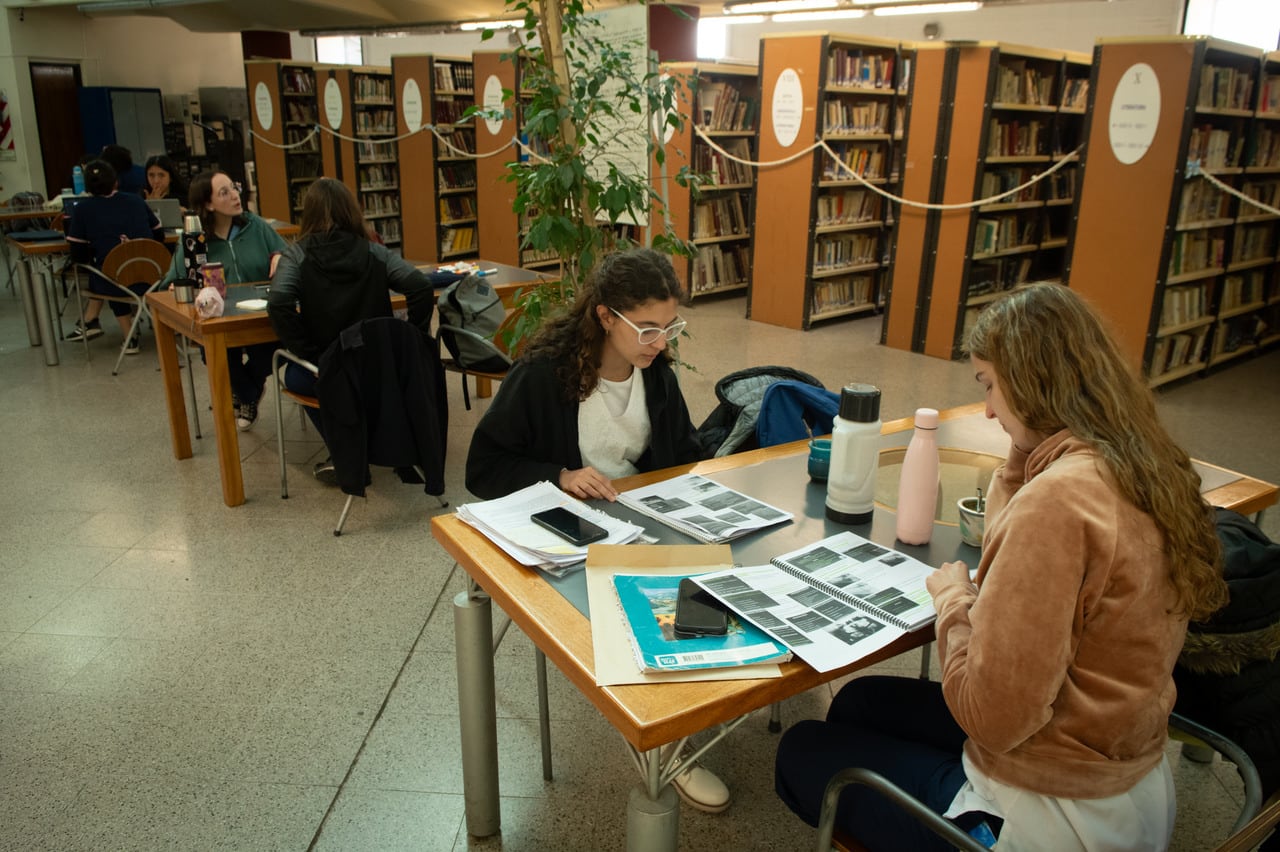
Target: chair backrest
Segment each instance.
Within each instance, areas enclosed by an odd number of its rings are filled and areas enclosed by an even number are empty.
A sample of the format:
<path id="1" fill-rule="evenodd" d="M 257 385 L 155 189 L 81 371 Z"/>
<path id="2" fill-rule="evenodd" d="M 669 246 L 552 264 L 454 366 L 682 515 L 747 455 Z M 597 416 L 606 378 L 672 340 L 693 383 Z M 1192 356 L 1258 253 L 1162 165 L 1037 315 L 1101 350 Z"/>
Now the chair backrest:
<path id="1" fill-rule="evenodd" d="M 128 240 L 113 248 L 103 260 L 102 273 L 118 284 L 126 286 L 137 283 L 156 284 L 162 279 L 171 262 L 171 256 L 167 248 L 161 243 L 155 240 L 142 238 Z"/>

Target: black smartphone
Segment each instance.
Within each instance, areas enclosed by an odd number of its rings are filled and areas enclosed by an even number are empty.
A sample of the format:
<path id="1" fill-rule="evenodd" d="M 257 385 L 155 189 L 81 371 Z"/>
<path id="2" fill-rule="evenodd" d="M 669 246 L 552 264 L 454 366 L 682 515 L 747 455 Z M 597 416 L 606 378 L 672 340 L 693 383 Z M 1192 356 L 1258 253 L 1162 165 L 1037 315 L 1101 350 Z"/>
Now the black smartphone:
<path id="1" fill-rule="evenodd" d="M 608 536 L 607 530 L 576 514 L 561 506 L 531 514 L 531 520 L 540 526 L 558 535 L 576 546 L 581 546 L 604 539 Z"/>
<path id="2" fill-rule="evenodd" d="M 687 577 L 679 583 L 674 626 L 676 637 L 689 638 L 703 636 L 721 636 L 727 633 L 728 619 L 727 610 L 723 604 Z"/>

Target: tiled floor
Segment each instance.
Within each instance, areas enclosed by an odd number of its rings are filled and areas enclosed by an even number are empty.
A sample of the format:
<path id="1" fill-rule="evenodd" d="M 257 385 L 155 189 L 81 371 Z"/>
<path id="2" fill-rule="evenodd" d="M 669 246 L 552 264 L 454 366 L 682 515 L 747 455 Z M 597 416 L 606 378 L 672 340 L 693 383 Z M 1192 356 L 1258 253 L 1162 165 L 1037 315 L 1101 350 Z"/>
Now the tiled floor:
<path id="1" fill-rule="evenodd" d="M 79 346 L 63 345 L 61 367 L 45 367 L 39 350 L 29 347 L 19 302 L 0 289 L 0 751 L 0 850 L 203 849 L 599 850 L 624 848 L 624 805 L 635 775 L 619 737 L 563 678 L 551 672 L 556 782 L 540 779 L 531 645 L 513 630 L 498 655 L 504 834 L 485 841 L 469 839 L 464 828 L 450 601 L 464 581 L 428 534 L 425 497 L 377 469 L 369 500 L 358 501 L 342 538 L 330 536 L 342 499 L 307 473 L 322 448 L 289 411 L 290 500 L 279 500 L 272 410 L 241 440 L 248 503 L 234 510 L 221 505 L 212 436 L 197 442 L 195 459 L 172 459 L 152 339 L 112 378 L 116 329 L 94 343 L 91 363 Z M 980 398 L 967 366 L 881 348 L 875 318 L 836 324 L 801 333 L 745 322 L 741 297 L 690 306 L 684 387 L 696 422 L 714 407 L 713 382 L 724 373 L 752 364 L 781 363 L 804 368 L 833 388 L 854 379 L 882 386 L 885 419 L 907 415 L 918 405 L 951 406 Z M 1274 481 L 1280 480 L 1273 428 L 1280 418 L 1280 352 L 1161 393 L 1160 408 L 1192 454 Z M 735 804 L 721 816 L 682 812 L 681 849 L 805 849 L 814 835 L 779 804 L 770 785 L 774 742 L 763 717 L 751 719 L 706 760 L 734 789 Z M 1175 849 L 1204 849 L 1223 835 L 1241 794 L 1232 766 L 1182 764 L 1176 756 L 1181 805 Z M 465 412 L 452 375 L 448 498 L 464 503 L 461 466 L 478 411 Z M 784 720 L 822 713 L 830 690 L 818 690 L 787 703 Z M 914 656 L 884 668 L 911 672 Z M 1280 533 L 1274 511 L 1266 524 L 1272 537 Z"/>

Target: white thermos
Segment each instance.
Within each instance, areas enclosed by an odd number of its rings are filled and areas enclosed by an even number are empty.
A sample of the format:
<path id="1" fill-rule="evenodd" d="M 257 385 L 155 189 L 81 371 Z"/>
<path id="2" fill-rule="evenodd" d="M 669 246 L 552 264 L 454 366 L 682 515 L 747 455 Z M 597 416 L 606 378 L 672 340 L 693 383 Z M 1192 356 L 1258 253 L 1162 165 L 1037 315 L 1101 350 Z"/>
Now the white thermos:
<path id="1" fill-rule="evenodd" d="M 842 390 L 838 416 L 834 419 L 831 443 L 830 465 L 827 483 L 826 516 L 836 522 L 846 524 L 864 524 L 872 521 L 881 432 L 880 411 L 881 391 L 872 384 L 847 384 Z"/>

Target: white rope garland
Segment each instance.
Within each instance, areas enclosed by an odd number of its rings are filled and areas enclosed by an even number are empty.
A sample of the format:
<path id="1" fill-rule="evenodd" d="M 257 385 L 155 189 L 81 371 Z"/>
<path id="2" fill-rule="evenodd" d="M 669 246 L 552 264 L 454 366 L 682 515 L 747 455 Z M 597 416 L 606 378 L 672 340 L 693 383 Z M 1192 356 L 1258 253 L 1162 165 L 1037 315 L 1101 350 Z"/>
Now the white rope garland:
<path id="1" fill-rule="evenodd" d="M 1280 216 L 1280 209 L 1265 204 L 1259 200 L 1251 197 L 1220 180 L 1216 176 L 1201 170 L 1197 164 L 1193 166 L 1189 164 L 1188 177 L 1199 175 L 1221 190 L 1246 202 L 1269 214 Z"/>

